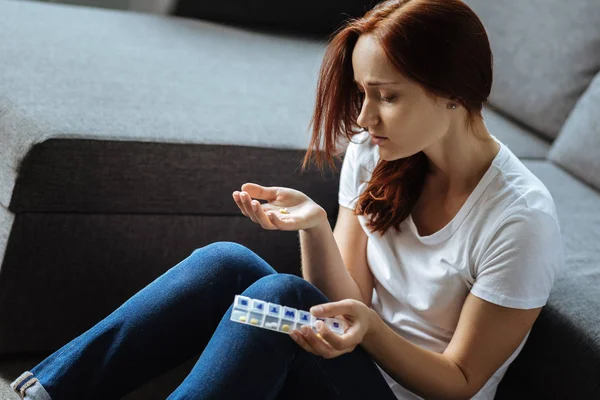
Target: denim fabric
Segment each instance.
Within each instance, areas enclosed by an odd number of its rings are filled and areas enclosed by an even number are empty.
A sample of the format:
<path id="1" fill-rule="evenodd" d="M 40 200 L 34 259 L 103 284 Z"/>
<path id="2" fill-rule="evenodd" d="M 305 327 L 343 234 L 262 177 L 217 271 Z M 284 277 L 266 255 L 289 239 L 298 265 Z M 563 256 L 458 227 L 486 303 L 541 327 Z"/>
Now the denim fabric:
<path id="1" fill-rule="evenodd" d="M 217 242 L 198 249 L 129 299 L 103 320 L 59 349 L 31 370 L 38 382 L 32 388 L 41 385 L 53 400 L 88 399 L 118 399 L 139 386 L 194 357 L 200 356 L 189 374 L 170 396 L 168 400 L 183 399 L 359 399 L 374 398 L 384 400 L 396 398 L 369 355 L 359 345 L 353 352 L 329 360 L 310 354 L 297 345 L 288 335 L 233 322 L 229 320 L 235 293 L 304 310 L 328 300 L 315 286 L 296 276 L 278 273 L 265 261 L 246 247 L 232 242 Z M 29 388 L 24 399 L 45 397 L 29 397 Z"/>

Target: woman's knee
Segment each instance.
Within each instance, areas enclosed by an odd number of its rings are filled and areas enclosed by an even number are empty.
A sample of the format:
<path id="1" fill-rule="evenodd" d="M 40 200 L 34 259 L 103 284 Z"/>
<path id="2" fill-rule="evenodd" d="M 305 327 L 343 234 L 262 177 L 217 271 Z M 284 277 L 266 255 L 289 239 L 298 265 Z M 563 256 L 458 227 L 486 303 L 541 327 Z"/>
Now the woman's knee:
<path id="1" fill-rule="evenodd" d="M 294 275 L 277 273 L 279 274 L 270 275 L 263 277 L 255 282 L 243 292 L 244 296 L 298 309 L 307 310 L 314 305 L 321 304 L 329 301 L 325 295 L 316 287 L 312 284 L 304 279 Z"/>
<path id="2" fill-rule="evenodd" d="M 191 273 L 201 276 L 202 279 L 248 281 L 248 285 L 265 276 L 276 273 L 274 269 L 263 259 L 251 250 L 243 245 L 234 242 L 224 241 L 218 241 L 196 249 L 183 261 L 187 269 L 192 270 Z"/>

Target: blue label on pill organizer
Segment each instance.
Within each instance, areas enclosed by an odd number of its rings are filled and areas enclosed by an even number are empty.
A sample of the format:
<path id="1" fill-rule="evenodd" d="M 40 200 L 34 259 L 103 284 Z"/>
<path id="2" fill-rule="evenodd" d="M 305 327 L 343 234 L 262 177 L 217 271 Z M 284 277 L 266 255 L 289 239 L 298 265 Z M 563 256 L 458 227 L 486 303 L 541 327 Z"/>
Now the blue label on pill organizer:
<path id="1" fill-rule="evenodd" d="M 305 311 L 299 311 L 299 316 L 298 321 L 301 323 L 309 325 L 311 322 L 311 314 Z"/>
<path id="2" fill-rule="evenodd" d="M 251 299 L 245 297 L 239 296 L 237 298 L 237 306 L 243 308 L 248 308 L 250 304 Z"/>
<path id="3" fill-rule="evenodd" d="M 269 303 L 267 307 L 267 313 L 270 315 L 276 316 L 278 317 L 280 313 L 281 307 L 280 305 Z"/>
<path id="4" fill-rule="evenodd" d="M 333 324 L 332 324 L 334 328 L 340 328 L 340 324 L 339 323 L 334 321 Z"/>
<path id="5" fill-rule="evenodd" d="M 296 312 L 297 310 L 291 308 L 285 307 L 284 306 L 283 317 L 284 318 L 290 320 L 295 320 Z"/>
<path id="6" fill-rule="evenodd" d="M 256 310 L 263 312 L 265 308 L 265 304 L 266 303 L 255 300 L 253 302 L 253 309 Z"/>

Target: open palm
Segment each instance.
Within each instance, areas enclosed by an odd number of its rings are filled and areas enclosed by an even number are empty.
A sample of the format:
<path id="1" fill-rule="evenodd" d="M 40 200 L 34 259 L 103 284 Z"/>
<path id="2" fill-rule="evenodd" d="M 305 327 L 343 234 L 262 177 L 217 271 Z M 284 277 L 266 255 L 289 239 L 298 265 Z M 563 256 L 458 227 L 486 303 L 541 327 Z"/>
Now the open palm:
<path id="1" fill-rule="evenodd" d="M 254 222 L 260 224 L 264 229 L 292 231 L 314 228 L 326 218 L 325 210 L 303 193 L 294 189 L 283 187 L 267 187 L 252 183 L 245 183 L 239 191 L 232 192 L 234 200 L 242 212 Z M 264 200 L 267 202 L 261 204 L 258 200 Z"/>

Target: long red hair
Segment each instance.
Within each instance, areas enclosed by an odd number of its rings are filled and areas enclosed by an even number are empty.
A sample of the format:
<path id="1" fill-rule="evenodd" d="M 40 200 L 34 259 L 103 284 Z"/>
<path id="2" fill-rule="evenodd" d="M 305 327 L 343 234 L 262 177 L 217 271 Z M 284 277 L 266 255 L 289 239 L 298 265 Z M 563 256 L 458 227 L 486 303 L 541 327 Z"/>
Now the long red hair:
<path id="1" fill-rule="evenodd" d="M 480 117 L 483 104 L 487 101 L 492 85 L 492 55 L 487 35 L 479 17 L 461 0 L 388 0 L 378 4 L 361 18 L 349 18 L 330 38 L 321 66 L 318 80 L 314 113 L 308 129 L 312 126 L 312 138 L 302 166 L 304 172 L 314 152 L 317 165 L 323 169 L 323 153 L 330 167 L 337 171 L 334 159 L 340 157 L 339 146 L 344 136 L 349 141 L 363 130 L 356 122 L 361 109 L 361 96 L 353 79 L 352 52 L 360 35 L 369 34 L 376 39 L 398 71 L 424 88 L 426 93 L 455 100 L 467 110 L 465 125 L 470 128 L 475 117 Z M 383 234 L 392 226 L 398 231 L 401 222 L 406 219 L 420 196 L 428 167 L 428 161 L 423 151 L 408 157 L 391 161 L 379 160 L 366 189 L 360 196 L 355 211 L 355 215 L 370 215 L 369 230 Z M 319 150 L 323 140 L 324 151 Z"/>

